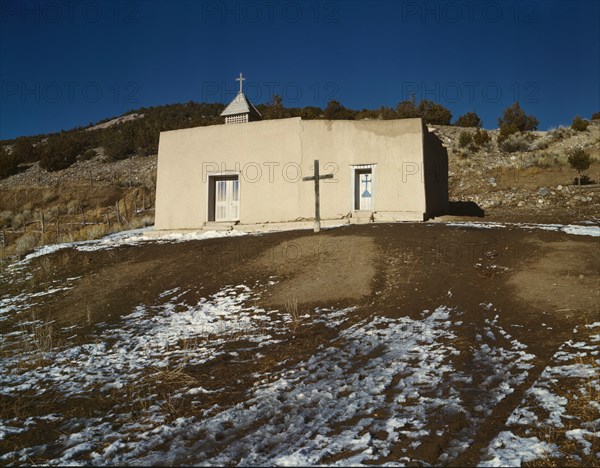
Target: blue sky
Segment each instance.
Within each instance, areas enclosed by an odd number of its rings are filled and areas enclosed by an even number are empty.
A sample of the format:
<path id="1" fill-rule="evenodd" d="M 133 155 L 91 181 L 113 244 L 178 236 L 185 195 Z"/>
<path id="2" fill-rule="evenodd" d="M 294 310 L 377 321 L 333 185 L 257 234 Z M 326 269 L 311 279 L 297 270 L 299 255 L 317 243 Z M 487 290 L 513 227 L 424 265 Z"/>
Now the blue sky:
<path id="1" fill-rule="evenodd" d="M 273 93 L 283 96 L 285 106 L 324 106 L 331 98 L 355 109 L 395 106 L 412 95 L 442 103 L 451 110 L 454 118 L 470 110 L 479 113 L 486 128 L 495 128 L 503 109 L 518 99 L 525 110 L 538 118 L 541 130 L 568 124 L 577 113 L 587 118 L 600 110 L 600 4 L 597 0 L 569 1 L 402 1 L 234 1 L 65 1 L 0 1 L 0 139 L 83 126 L 140 107 L 192 101 L 228 102 L 235 94 L 237 74 L 244 72 L 247 95 L 255 104 L 266 103 Z"/>

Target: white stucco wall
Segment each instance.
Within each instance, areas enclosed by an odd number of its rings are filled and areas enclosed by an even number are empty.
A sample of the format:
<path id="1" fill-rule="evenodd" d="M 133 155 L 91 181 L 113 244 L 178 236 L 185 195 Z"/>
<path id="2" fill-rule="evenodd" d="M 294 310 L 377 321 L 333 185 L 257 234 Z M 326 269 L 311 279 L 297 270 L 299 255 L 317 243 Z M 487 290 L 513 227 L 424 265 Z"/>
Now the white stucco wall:
<path id="1" fill-rule="evenodd" d="M 293 118 L 232 125 L 220 125 L 172 131 L 160 133 L 155 229 L 193 229 L 203 227 L 208 217 L 208 175 L 216 173 L 240 173 L 240 224 L 292 221 L 314 218 L 314 191 L 312 182 L 302 182 L 301 176 L 312 175 L 313 159 L 320 159 L 321 173 L 335 173 L 335 179 L 321 182 L 321 215 L 323 219 L 342 218 L 352 211 L 352 188 L 351 165 L 375 164 L 373 189 L 375 218 L 422 220 L 425 209 L 425 192 L 423 182 L 423 126 L 420 119 L 377 121 L 330 121 Z"/>

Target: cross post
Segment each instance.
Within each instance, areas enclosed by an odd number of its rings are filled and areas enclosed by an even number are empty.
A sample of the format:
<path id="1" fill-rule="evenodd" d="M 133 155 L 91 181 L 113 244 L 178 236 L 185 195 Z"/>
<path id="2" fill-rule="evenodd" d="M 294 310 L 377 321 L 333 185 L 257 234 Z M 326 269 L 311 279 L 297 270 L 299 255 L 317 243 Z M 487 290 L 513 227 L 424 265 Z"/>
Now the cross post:
<path id="1" fill-rule="evenodd" d="M 304 181 L 314 181 L 315 201 L 315 219 L 314 232 L 319 232 L 321 227 L 320 220 L 320 194 L 319 181 L 325 179 L 331 179 L 334 177 L 333 174 L 329 174 L 319 175 L 319 160 L 314 160 L 314 175 L 301 178 Z"/>

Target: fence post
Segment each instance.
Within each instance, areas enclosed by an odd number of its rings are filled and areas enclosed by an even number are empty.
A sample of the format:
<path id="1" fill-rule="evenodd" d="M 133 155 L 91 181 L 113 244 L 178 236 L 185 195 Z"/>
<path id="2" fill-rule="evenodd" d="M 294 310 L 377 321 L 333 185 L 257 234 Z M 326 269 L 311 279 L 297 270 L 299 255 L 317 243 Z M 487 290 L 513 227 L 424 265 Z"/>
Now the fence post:
<path id="1" fill-rule="evenodd" d="M 123 200 L 124 204 L 124 219 L 125 219 L 128 224 L 129 222 L 129 216 L 127 207 L 127 203 L 126 194 Z"/>
<path id="2" fill-rule="evenodd" d="M 40 227 L 42 240 L 42 244 L 45 244 L 45 231 L 44 214 L 42 210 L 40 213 Z"/>

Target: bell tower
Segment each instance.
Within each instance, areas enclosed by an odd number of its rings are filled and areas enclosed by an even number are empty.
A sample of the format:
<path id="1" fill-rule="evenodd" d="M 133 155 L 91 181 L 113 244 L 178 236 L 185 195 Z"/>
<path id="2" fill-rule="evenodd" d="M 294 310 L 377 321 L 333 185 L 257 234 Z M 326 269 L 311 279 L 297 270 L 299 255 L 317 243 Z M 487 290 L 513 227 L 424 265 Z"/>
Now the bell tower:
<path id="1" fill-rule="evenodd" d="M 261 114 L 243 93 L 243 82 L 246 78 L 240 73 L 239 77 L 235 79 L 240 83 L 239 92 L 233 100 L 229 104 L 220 115 L 225 118 L 225 124 L 231 124 L 246 123 L 248 122 L 262 120 Z"/>

